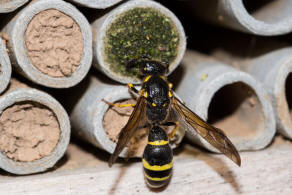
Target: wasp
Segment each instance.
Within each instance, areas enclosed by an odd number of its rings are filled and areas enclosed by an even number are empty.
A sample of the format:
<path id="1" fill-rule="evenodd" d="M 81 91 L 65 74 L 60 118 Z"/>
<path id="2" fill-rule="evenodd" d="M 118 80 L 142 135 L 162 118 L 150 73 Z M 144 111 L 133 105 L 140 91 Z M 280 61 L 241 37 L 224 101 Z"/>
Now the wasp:
<path id="1" fill-rule="evenodd" d="M 239 154 L 233 144 L 227 137 L 223 131 L 207 123 L 185 105 L 175 94 L 172 89 L 173 84 L 167 81 L 166 75 L 168 71 L 168 65 L 154 60 L 143 60 L 138 62 L 139 72 L 143 80 L 141 89 L 137 90 L 133 84 L 128 84 L 129 90 L 138 96 L 136 104 L 116 104 L 104 101 L 112 106 L 124 107 L 125 106 L 133 106 L 134 110 L 131 114 L 127 123 L 120 132 L 116 147 L 108 162 L 111 167 L 123 149 L 127 144 L 138 129 L 144 123 L 150 127 L 147 146 L 145 148 L 142 160 L 146 182 L 149 186 L 155 188 L 163 186 L 168 182 L 172 172 L 173 162 L 173 157 L 172 150 L 168 143 L 169 138 L 173 137 L 181 124 L 185 124 L 185 130 L 192 134 L 198 134 L 239 166 L 241 165 L 241 159 Z M 170 124 L 175 126 L 168 136 L 162 126 L 169 126 Z M 129 66 L 133 66 L 133 61 Z"/>

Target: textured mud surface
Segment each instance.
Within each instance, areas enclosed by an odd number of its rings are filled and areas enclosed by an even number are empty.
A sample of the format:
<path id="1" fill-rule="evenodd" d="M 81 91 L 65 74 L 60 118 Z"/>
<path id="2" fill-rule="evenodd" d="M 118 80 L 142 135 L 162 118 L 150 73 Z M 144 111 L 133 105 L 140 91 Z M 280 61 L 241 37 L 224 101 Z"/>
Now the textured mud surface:
<path id="1" fill-rule="evenodd" d="M 60 130 L 58 121 L 53 112 L 47 108 L 39 104 L 32 102 L 25 102 L 16 104 L 4 110 L 0 117 L 0 150 L 8 157 L 14 160 L 24 162 L 37 160 L 42 158 L 50 154 L 55 148 L 58 142 L 60 134 Z"/>
<path id="2" fill-rule="evenodd" d="M 72 18 L 65 14 L 57 10 L 53 9 L 49 9 L 44 11 L 43 11 L 34 16 L 27 27 L 25 35 L 25 42 L 27 49 L 28 55 L 32 63 L 39 71 L 52 77 L 67 77 L 73 74 L 73 73 L 79 65 L 82 58 L 83 50 L 83 39 L 82 34 L 80 28 L 77 24 Z"/>

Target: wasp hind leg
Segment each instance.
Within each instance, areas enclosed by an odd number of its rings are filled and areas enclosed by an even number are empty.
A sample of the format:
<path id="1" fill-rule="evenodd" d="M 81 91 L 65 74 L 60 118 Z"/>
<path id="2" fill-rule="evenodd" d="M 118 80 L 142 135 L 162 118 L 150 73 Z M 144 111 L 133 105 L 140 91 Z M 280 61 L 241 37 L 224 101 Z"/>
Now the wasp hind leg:
<path id="1" fill-rule="evenodd" d="M 162 124 L 165 126 L 175 126 L 173 130 L 168 134 L 169 139 L 173 139 L 180 126 L 179 123 L 180 122 L 169 122 Z"/>

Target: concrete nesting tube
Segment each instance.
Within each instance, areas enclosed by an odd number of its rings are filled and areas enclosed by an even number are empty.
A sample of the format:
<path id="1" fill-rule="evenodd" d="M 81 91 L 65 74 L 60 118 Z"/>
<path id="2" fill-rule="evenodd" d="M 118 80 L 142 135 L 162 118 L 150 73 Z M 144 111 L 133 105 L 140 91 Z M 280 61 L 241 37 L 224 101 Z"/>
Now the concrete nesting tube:
<path id="1" fill-rule="evenodd" d="M 112 6 L 122 1 L 123 0 L 70 0 L 73 2 L 85 7 L 88 7 L 98 9 L 104 9 Z"/>
<path id="2" fill-rule="evenodd" d="M 292 6 L 292 2 L 289 0 L 277 0 L 259 1 L 261 2 L 254 1 L 232 0 L 222 0 L 210 1 L 199 0 L 201 1 L 192 2 L 192 8 L 194 12 L 203 18 L 208 20 L 214 23 L 225 26 L 245 32 L 253 34 L 269 36 L 274 35 L 279 35 L 288 33 L 292 31 L 292 16 L 291 12 Z"/>
<path id="3" fill-rule="evenodd" d="M 255 150 L 262 149 L 270 143 L 276 131 L 275 124 L 275 120 L 271 103 L 268 98 L 268 94 L 260 83 L 247 73 L 240 71 L 202 55 L 191 51 L 187 51 L 181 65 L 184 75 L 176 88 L 177 94 L 181 96 L 188 106 L 200 116 L 211 124 L 223 130 L 234 144 L 239 151 L 248 150 Z M 211 151 L 216 151 L 213 147 L 200 137 L 187 134 L 187 136 L 192 141 L 200 144 Z"/>
<path id="4" fill-rule="evenodd" d="M 129 71 L 120 69 L 123 66 L 116 59 L 120 60 L 118 57 L 119 52 L 124 56 L 134 55 L 130 52 L 139 52 L 136 54 L 140 60 L 142 55 L 150 55 L 150 57 L 157 55 L 170 55 L 173 57 L 169 61 L 169 65 L 170 73 L 178 66 L 184 54 L 186 46 L 186 39 L 183 27 L 180 22 L 174 14 L 162 5 L 153 1 L 144 0 L 134 1 L 136 0 L 131 0 L 126 3 L 122 4 L 105 15 L 92 23 L 93 33 L 93 49 L 94 61 L 93 65 L 104 73 L 110 78 L 122 83 L 128 83 L 130 82 L 136 84 L 140 83 L 140 79 L 136 76 L 126 75 Z M 119 20 L 128 14 L 132 13 L 140 9 L 145 9 L 146 14 L 140 14 L 136 17 L 143 17 L 147 18 L 147 14 L 154 13 L 155 17 L 162 17 L 165 19 L 160 19 L 156 21 L 163 22 L 167 25 L 170 25 L 169 29 L 164 29 L 153 35 L 149 31 L 149 35 L 143 31 L 143 33 L 136 33 L 139 38 L 126 41 L 122 47 L 124 48 L 137 46 L 136 50 L 129 52 L 130 49 L 125 51 L 118 51 L 115 55 L 113 51 L 106 53 L 108 47 L 114 49 L 118 48 L 109 44 L 110 38 L 114 39 L 121 37 L 119 33 L 123 32 L 124 27 L 115 30 L 114 33 L 109 33 L 109 29 L 117 27 L 116 23 L 120 25 Z M 149 44 L 148 48 L 152 47 L 151 44 L 154 45 L 153 51 L 144 51 L 149 53 L 143 53 L 142 46 Z M 140 29 L 133 24 L 125 23 L 127 27 L 131 26 L 128 33 L 130 33 L 131 29 Z M 161 37 L 161 45 L 155 45 L 159 43 L 153 41 L 155 37 Z M 168 33 L 170 32 L 173 34 L 169 36 L 160 35 L 160 33 L 164 33 L 164 30 Z M 173 38 L 165 42 L 164 39 L 168 39 L 175 34 L 178 38 Z M 148 25 L 154 24 L 154 22 L 147 22 Z M 160 28 L 162 24 L 155 27 L 154 29 Z M 135 57 L 129 59 L 123 60 L 126 61 L 135 59 Z M 110 62 L 110 58 L 114 58 L 114 62 Z M 118 68 L 112 68 L 114 63 Z M 170 53 L 175 50 L 174 54 Z M 141 23 L 144 20 L 140 19 Z M 155 59 L 160 61 L 162 59 Z"/>
<path id="5" fill-rule="evenodd" d="M 75 7 L 70 4 L 60 0 L 37 0 L 32 2 L 18 13 L 13 20 L 10 21 L 3 30 L 3 35 L 7 37 L 8 45 L 11 55 L 12 66 L 15 66 L 17 71 L 27 78 L 36 83 L 44 86 L 56 88 L 65 88 L 73 86 L 79 83 L 87 74 L 91 65 L 92 57 L 92 35 L 90 25 L 86 19 Z"/>
<path id="6" fill-rule="evenodd" d="M 7 53 L 6 48 L 2 39 L 0 37 L 0 93 L 2 93 L 7 87 L 9 83 L 11 76 L 11 65 L 10 60 Z"/>
<path id="7" fill-rule="evenodd" d="M 0 123 L 1 127 L 0 150 L 0 168 L 12 173 L 21 175 L 41 172 L 53 167 L 58 160 L 63 156 L 69 143 L 70 135 L 70 123 L 68 115 L 61 105 L 52 97 L 46 93 L 38 90 L 29 88 L 23 84 L 12 79 L 12 81 L 8 90 L 4 95 L 0 97 Z"/>
<path id="8" fill-rule="evenodd" d="M 30 0 L 0 0 L 0 13 L 6 13 L 11 12 L 15 10 L 26 3 L 27 2 Z"/>
<path id="9" fill-rule="evenodd" d="M 269 93 L 271 98 L 274 111 L 276 118 L 277 125 L 279 132 L 288 138 L 292 139 L 292 120 L 291 116 L 292 102 L 292 93 L 291 89 L 292 81 L 292 58 L 291 54 L 292 52 L 292 48 L 284 48 L 267 54 L 252 60 L 248 62 L 242 66 L 245 70 L 251 74 L 257 79 L 262 82 L 265 87 Z"/>
<path id="10" fill-rule="evenodd" d="M 116 102 L 136 98 L 131 95 L 126 86 L 106 84 L 94 77 L 90 77 L 89 85 L 85 92 L 75 105 L 71 113 L 71 120 L 74 133 L 85 140 L 102 149 L 112 154 L 116 146 L 116 142 L 119 132 L 126 123 L 130 115 L 131 111 L 123 112 L 111 109 L 109 107 L 102 99 L 112 102 Z M 133 137 L 135 140 L 134 147 L 130 147 L 136 151 L 131 151 L 129 157 L 141 157 L 146 145 L 146 140 L 148 135 L 146 131 L 143 132 L 138 130 Z M 170 141 L 171 147 L 174 148 L 180 143 L 184 135 L 184 130 L 180 129 L 172 141 Z M 128 157 L 128 146 L 120 153 L 120 157 Z M 112 118 L 107 118 L 108 114 L 112 114 Z M 115 112 L 108 113 L 113 110 Z"/>

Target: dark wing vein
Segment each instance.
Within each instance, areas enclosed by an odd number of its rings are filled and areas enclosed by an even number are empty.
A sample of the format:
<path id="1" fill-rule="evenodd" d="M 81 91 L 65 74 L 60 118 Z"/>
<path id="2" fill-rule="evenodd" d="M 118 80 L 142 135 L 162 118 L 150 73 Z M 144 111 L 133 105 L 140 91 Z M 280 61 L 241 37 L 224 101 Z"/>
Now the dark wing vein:
<path id="1" fill-rule="evenodd" d="M 190 109 L 185 106 L 175 97 L 173 97 L 172 102 L 172 106 L 173 108 L 180 116 L 184 120 L 190 125 L 192 126 L 191 130 L 190 128 L 186 129 L 189 133 L 194 134 L 197 132 L 203 138 L 233 161 L 239 166 L 241 165 L 241 160 L 239 155 L 235 147 L 234 146 L 224 133 L 223 131 L 217 128 L 212 126 L 207 123 L 196 114 L 190 110 Z M 196 132 L 192 132 L 195 130 Z"/>
<path id="2" fill-rule="evenodd" d="M 144 120 L 145 116 L 146 100 L 144 97 L 145 96 L 139 96 L 137 102 L 137 103 L 133 111 L 130 116 L 128 121 L 124 128 L 120 131 L 118 142 L 114 151 L 110 158 L 108 163 L 111 168 L 112 165 L 116 160 L 118 156 L 130 140 L 133 135 L 138 128 L 141 120 Z"/>

